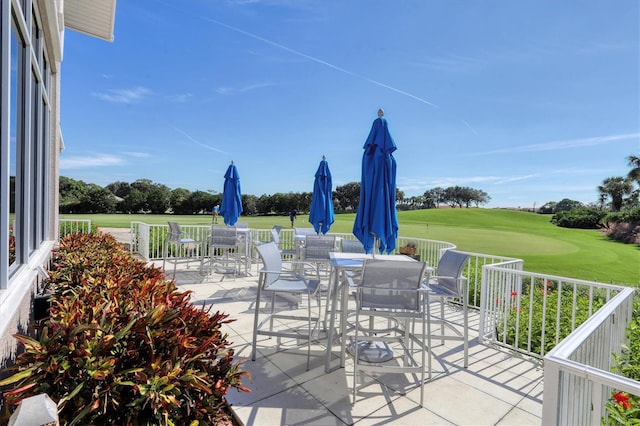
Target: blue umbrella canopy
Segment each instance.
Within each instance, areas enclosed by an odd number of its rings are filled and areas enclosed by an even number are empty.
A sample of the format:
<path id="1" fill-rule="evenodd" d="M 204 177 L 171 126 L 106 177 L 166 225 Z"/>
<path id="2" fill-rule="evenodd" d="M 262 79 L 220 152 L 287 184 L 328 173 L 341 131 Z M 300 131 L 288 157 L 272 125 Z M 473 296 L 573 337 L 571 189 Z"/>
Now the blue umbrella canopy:
<path id="1" fill-rule="evenodd" d="M 243 210 L 242 205 L 242 200 L 240 182 L 240 178 L 236 167 L 232 161 L 224 176 L 225 180 L 222 198 L 222 204 L 220 210 L 220 215 L 223 217 L 225 225 L 234 226 Z"/>
<path id="2" fill-rule="evenodd" d="M 383 117 L 384 113 L 381 108 L 378 113 L 378 118 L 374 120 L 371 130 L 364 145 L 364 152 L 362 160 L 362 172 L 360 194 L 360 198 L 353 229 L 353 233 L 362 243 L 367 253 L 371 253 L 376 239 L 380 242 L 377 248 L 381 252 L 391 253 L 395 248 L 398 231 L 398 223 L 396 209 L 396 162 L 392 154 L 397 148 L 388 130 L 387 122 Z"/>
<path id="3" fill-rule="evenodd" d="M 320 163 L 315 175 L 314 186 L 309 217 L 309 221 L 313 226 L 317 233 L 326 234 L 329 230 L 334 221 L 334 208 L 332 198 L 332 179 L 328 163 L 323 155 L 323 159 Z"/>

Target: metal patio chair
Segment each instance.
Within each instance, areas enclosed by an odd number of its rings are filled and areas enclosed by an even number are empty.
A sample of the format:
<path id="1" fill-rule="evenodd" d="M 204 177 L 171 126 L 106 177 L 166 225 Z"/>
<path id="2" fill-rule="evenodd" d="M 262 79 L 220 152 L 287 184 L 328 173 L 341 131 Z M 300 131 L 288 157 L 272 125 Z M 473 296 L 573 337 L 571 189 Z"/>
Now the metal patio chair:
<path id="1" fill-rule="evenodd" d="M 471 255 L 453 250 L 447 250 L 442 255 L 438 263 L 435 275 L 430 275 L 424 286 L 428 290 L 427 297 L 430 301 L 440 301 L 440 315 L 436 319 L 432 316 L 427 320 L 432 324 L 438 324 L 440 329 L 439 334 L 428 334 L 428 346 L 431 347 L 431 339 L 440 340 L 443 345 L 445 340 L 463 341 L 464 367 L 468 368 L 468 349 L 469 345 L 468 326 L 468 295 L 466 279 L 462 274 L 463 269 Z M 462 307 L 463 320 L 462 331 L 445 318 L 445 300 L 457 299 Z"/>
<path id="2" fill-rule="evenodd" d="M 257 349 L 257 336 L 262 335 L 307 340 L 307 371 L 310 367 L 311 341 L 314 337 L 318 328 L 319 319 L 321 308 L 318 280 L 309 280 L 290 270 L 283 269 L 282 258 L 275 242 L 270 242 L 256 247 L 264 267 L 260 270 L 254 312 L 254 321 L 251 358 L 255 362 Z M 288 295 L 307 296 L 307 316 L 294 313 L 286 313 L 280 310 L 276 311 L 277 295 Z M 261 314 L 264 318 L 260 321 L 262 296 L 264 292 L 271 295 L 269 314 Z M 311 302 L 312 297 L 316 299 L 318 311 L 318 316 L 312 318 Z M 306 330 L 296 329 L 296 322 L 306 322 Z M 280 330 L 275 330 L 274 327 L 284 327 Z"/>
<path id="3" fill-rule="evenodd" d="M 237 231 L 235 227 L 221 226 L 211 226 L 211 234 L 209 238 L 209 271 L 213 270 L 217 273 L 222 274 L 221 281 L 225 276 L 230 275 L 234 278 L 238 275 L 239 266 L 242 261 L 242 251 L 241 242 L 237 235 Z"/>
<path id="4" fill-rule="evenodd" d="M 173 278 L 175 278 L 177 264 L 181 259 L 186 259 L 187 267 L 193 255 L 200 255 L 202 242 L 191 238 L 184 237 L 183 232 L 179 223 L 169 221 L 168 224 L 169 230 L 163 248 L 163 270 L 167 270 L 165 268 L 167 262 L 173 262 L 174 266 L 173 271 Z M 180 256 L 183 252 L 185 256 Z"/>
<path id="5" fill-rule="evenodd" d="M 426 289 L 422 284 L 427 267 L 425 262 L 375 259 L 365 259 L 360 282 L 355 284 L 351 277 L 346 278 L 356 299 L 354 326 L 350 351 L 353 355 L 354 371 L 352 393 L 355 404 L 358 378 L 363 372 L 384 374 L 388 373 L 411 374 L 416 376 L 420 389 L 420 406 L 423 406 L 425 376 L 427 372 L 431 378 L 431 371 L 427 367 L 426 359 L 429 349 L 425 344 L 429 329 L 427 309 Z M 414 334 L 416 322 L 420 322 L 419 335 Z"/>
<path id="6" fill-rule="evenodd" d="M 301 250 L 300 259 L 306 263 L 314 265 L 314 271 L 318 281 L 324 278 L 328 279 L 330 275 L 329 267 L 330 263 L 329 253 L 336 251 L 336 235 L 306 235 L 304 245 Z"/>

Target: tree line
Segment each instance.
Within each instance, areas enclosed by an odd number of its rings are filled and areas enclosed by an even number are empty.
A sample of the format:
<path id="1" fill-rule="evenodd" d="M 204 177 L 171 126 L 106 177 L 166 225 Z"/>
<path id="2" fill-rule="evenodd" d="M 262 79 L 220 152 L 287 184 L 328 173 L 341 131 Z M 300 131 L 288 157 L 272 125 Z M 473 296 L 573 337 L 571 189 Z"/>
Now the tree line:
<path id="1" fill-rule="evenodd" d="M 539 213 L 555 213 L 583 208 L 587 208 L 611 212 L 620 212 L 640 208 L 640 157 L 636 155 L 631 155 L 626 158 L 630 169 L 626 176 L 616 176 L 608 177 L 603 180 L 602 184 L 597 187 L 599 196 L 597 201 L 590 203 L 586 205 L 578 201 L 568 199 L 564 199 L 559 202 L 548 202 L 540 207 Z"/>
<path id="2" fill-rule="evenodd" d="M 66 177 L 60 176 L 60 213 L 147 213 L 202 214 L 209 213 L 216 204 L 221 204 L 222 194 L 215 191 L 193 191 L 183 188 L 172 189 L 163 184 L 153 182 L 148 179 L 139 179 L 131 183 L 119 181 L 111 183 L 104 187 Z M 631 154 L 627 159 L 631 168 L 627 176 L 606 177 L 598 188 L 600 199 L 588 205 L 566 198 L 558 202 L 551 200 L 540 207 L 537 212 L 551 214 L 583 208 L 609 212 L 619 212 L 640 207 L 640 157 Z M 406 197 L 403 191 L 396 189 L 397 210 L 408 210 L 438 208 L 445 205 L 454 208 L 478 207 L 487 203 L 492 199 L 485 191 L 468 187 L 453 186 L 445 188 L 438 187 L 427 190 L 420 196 Z M 302 213 L 308 212 L 311 202 L 312 192 L 296 193 L 286 193 L 264 194 L 260 196 L 242 194 L 244 215 L 288 214 L 293 208 Z M 360 182 L 352 182 L 336 187 L 333 192 L 334 208 L 336 212 L 353 212 L 357 210 L 360 194 Z"/>
<path id="3" fill-rule="evenodd" d="M 599 196 L 598 201 L 587 205 L 574 200 L 564 199 L 559 202 L 550 202 L 541 207 L 539 213 L 554 213 L 550 221 L 558 226 L 572 228 L 593 229 L 602 228 L 610 238 L 628 243 L 640 244 L 640 157 L 631 154 L 627 159 L 631 169 L 626 176 L 607 177 L 598 188 Z"/>
<path id="4" fill-rule="evenodd" d="M 143 213 L 162 214 L 166 213 L 183 214 L 203 214 L 210 213 L 213 207 L 221 204 L 223 194 L 213 191 L 193 191 L 183 188 L 172 189 L 163 184 L 153 182 L 148 179 L 139 179 L 131 183 L 119 181 L 111 183 L 104 187 L 62 176 L 59 183 L 60 213 Z M 484 191 L 466 187 L 455 186 L 447 188 L 435 188 L 427 191 L 421 196 L 406 198 L 402 190 L 396 189 L 397 209 L 402 210 L 437 208 L 444 204 L 454 207 L 477 207 L 488 202 L 490 198 Z M 312 196 L 312 192 L 294 193 L 286 193 L 264 194 L 260 196 L 242 194 L 243 215 L 287 214 L 294 209 L 300 212 L 309 212 Z M 360 182 L 352 182 L 336 187 L 333 192 L 334 208 L 336 212 L 353 212 L 357 210 L 360 194 Z"/>

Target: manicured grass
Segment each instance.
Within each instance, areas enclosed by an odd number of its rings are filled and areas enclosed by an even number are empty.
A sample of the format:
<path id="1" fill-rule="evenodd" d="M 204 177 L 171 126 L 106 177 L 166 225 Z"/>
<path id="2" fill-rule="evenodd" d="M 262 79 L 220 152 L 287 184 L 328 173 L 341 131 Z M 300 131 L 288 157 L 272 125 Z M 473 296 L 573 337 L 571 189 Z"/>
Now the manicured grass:
<path id="1" fill-rule="evenodd" d="M 525 269 L 529 271 L 587 280 L 638 286 L 640 282 L 640 247 L 611 241 L 597 230 L 581 230 L 561 228 L 549 223 L 551 216 L 517 211 L 490 209 L 432 209 L 399 212 L 400 235 L 452 242 L 457 245 L 460 250 L 521 258 L 525 260 Z M 136 215 L 60 215 L 64 218 L 88 218 L 100 227 L 116 227 L 129 228 L 131 220 L 155 224 L 166 224 L 168 220 L 174 220 L 182 224 L 211 224 L 211 216 Z M 268 229 L 275 225 L 290 227 L 289 216 L 241 217 L 252 228 Z M 355 214 L 339 214 L 330 231 L 351 233 Z M 295 226 L 310 227 L 307 216 L 299 215 Z"/>

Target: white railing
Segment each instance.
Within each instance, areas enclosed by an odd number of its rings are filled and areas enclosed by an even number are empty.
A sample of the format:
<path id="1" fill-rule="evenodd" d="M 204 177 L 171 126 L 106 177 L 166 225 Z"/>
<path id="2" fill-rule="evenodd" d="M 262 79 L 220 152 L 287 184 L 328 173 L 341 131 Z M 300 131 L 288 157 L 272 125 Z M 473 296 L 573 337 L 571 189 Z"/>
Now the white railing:
<path id="1" fill-rule="evenodd" d="M 132 238 L 131 251 L 138 254 L 146 260 L 157 260 L 163 257 L 163 246 L 168 230 L 168 225 L 153 225 L 140 222 L 131 222 L 131 229 Z M 467 252 L 470 256 L 470 260 L 466 266 L 464 274 L 467 278 L 469 301 L 469 305 L 476 308 L 480 306 L 482 266 L 490 264 L 511 262 L 512 267 L 522 270 L 522 260 L 484 254 Z M 431 266 L 436 267 L 442 251 L 457 248 L 454 244 L 448 242 L 400 236 L 397 241 L 396 252 L 402 247 L 410 243 L 416 246 L 416 255 Z M 211 225 L 181 225 L 185 237 L 201 241 L 205 240 L 209 234 Z M 280 232 L 280 243 L 282 249 L 295 249 L 294 228 L 283 228 Z M 251 242 L 257 243 L 271 241 L 271 229 L 250 229 Z M 342 239 L 356 240 L 355 236 L 350 233 L 330 233 Z M 253 252 L 253 261 L 258 261 Z"/>
<path id="2" fill-rule="evenodd" d="M 150 229 L 151 225 L 141 222 L 131 222 L 131 237 L 130 252 L 139 255 L 145 260 L 149 260 L 153 259 L 150 252 L 151 243 L 150 238 Z"/>
<path id="3" fill-rule="evenodd" d="M 627 341 L 626 330 L 632 318 L 634 289 L 616 286 L 616 296 L 552 349 L 544 358 L 544 396 L 542 424 L 569 425 L 600 425 L 603 418 L 607 416 L 605 405 L 612 396 L 612 392 L 621 391 L 640 396 L 640 383 L 609 372 L 614 364 L 614 354 L 620 354 L 623 344 Z"/>
<path id="4" fill-rule="evenodd" d="M 89 233 L 92 231 L 92 227 L 91 220 L 87 219 L 59 219 L 59 237 L 61 238 L 69 234 L 76 233 Z"/>
<path id="5" fill-rule="evenodd" d="M 144 260 L 157 260 L 163 258 L 164 245 L 168 234 L 168 225 L 150 224 L 139 222 L 131 222 L 131 242 L 130 251 L 141 256 Z M 199 242 L 205 241 L 210 232 L 210 226 L 202 225 L 181 225 L 182 238 L 189 238 Z M 193 249 L 197 251 L 191 254 L 195 256 L 202 256 L 200 252 L 202 245 L 195 245 Z"/>
<path id="6" fill-rule="evenodd" d="M 480 337 L 484 340 L 541 358 L 625 287 L 524 271 L 514 260 L 502 263 L 484 266 L 482 276 L 482 291 L 480 313 Z"/>
<path id="7" fill-rule="evenodd" d="M 631 319 L 633 289 L 624 287 L 523 271 L 523 260 L 469 252 L 470 258 L 463 273 L 468 279 L 469 306 L 478 308 L 480 313 L 479 337 L 483 342 L 495 344 L 542 359 L 545 365 L 543 416 L 543 424 L 599 424 L 604 411 L 604 405 L 614 389 L 640 395 L 640 383 L 609 373 L 612 361 L 612 353 L 619 353 L 625 338 L 625 331 Z M 132 249 L 149 260 L 162 258 L 162 238 L 166 235 L 166 225 L 132 224 Z M 396 250 L 408 243 L 416 244 L 416 255 L 435 268 L 442 251 L 455 248 L 452 243 L 399 236 Z M 280 235 L 282 248 L 294 248 L 294 229 L 282 229 Z M 185 232 L 197 240 L 208 232 L 210 226 L 184 226 Z M 270 230 L 251 229 L 252 241 L 270 241 Z M 339 238 L 355 239 L 354 235 L 338 233 Z"/>

